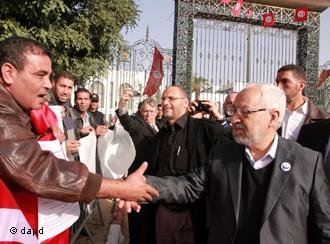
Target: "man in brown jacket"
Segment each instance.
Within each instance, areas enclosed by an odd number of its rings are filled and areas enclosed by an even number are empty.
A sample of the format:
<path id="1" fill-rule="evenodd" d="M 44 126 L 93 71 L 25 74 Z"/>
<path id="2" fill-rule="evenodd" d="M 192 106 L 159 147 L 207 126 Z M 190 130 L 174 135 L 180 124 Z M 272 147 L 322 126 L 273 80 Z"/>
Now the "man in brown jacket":
<path id="1" fill-rule="evenodd" d="M 41 150 L 37 142 L 36 136 L 31 130 L 29 112 L 33 109 L 39 109 L 44 102 L 46 94 L 51 88 L 49 77 L 52 71 L 49 52 L 39 43 L 29 38 L 17 37 L 10 37 L 0 42 L 0 170 L 0 177 L 10 189 L 25 191 L 42 197 L 69 202 L 77 201 L 88 202 L 95 198 L 111 198 L 116 197 L 126 200 L 143 201 L 151 199 L 158 191 L 146 184 L 142 175 L 147 165 L 145 164 L 134 174 L 123 181 L 111 180 L 89 172 L 84 164 L 73 161 L 69 162 L 57 158 L 50 152 Z M 134 205 L 137 210 L 139 205 Z"/>

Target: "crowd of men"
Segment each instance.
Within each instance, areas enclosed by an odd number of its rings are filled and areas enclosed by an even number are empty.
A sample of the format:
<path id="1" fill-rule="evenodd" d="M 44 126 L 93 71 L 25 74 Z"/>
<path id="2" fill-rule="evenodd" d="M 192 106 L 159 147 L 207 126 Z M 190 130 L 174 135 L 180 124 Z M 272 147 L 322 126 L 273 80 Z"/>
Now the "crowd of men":
<path id="1" fill-rule="evenodd" d="M 159 104 L 152 98 L 147 98 L 142 101 L 136 114 L 128 114 L 127 105 L 133 95 L 131 90 L 124 90 L 119 99 L 116 114 L 120 123 L 129 134 L 135 147 L 136 155 L 125 179 L 111 180 L 102 176 L 100 162 L 96 155 L 96 174 L 90 172 L 85 165 L 79 162 L 80 139 L 94 133 L 96 138 L 107 134 L 109 127 L 104 116 L 98 109 L 99 96 L 79 87 L 74 93 L 74 107 L 70 99 L 77 81 L 70 72 L 57 71 L 51 83 L 50 76 L 52 72 L 50 55 L 46 48 L 32 39 L 20 37 L 11 37 L 0 42 L 0 179 L 8 188 L 22 210 L 27 199 L 38 196 L 66 202 L 90 202 L 96 198 L 120 198 L 128 210 L 134 209 L 140 213 L 129 213 L 130 243 L 156 243 L 160 244 L 183 243 L 268 243 L 330 243 L 330 191 L 329 187 L 330 171 L 330 115 L 316 107 L 303 93 L 307 83 L 305 71 L 299 65 L 285 65 L 278 70 L 276 78 L 277 86 L 268 84 L 251 84 L 241 91 L 228 93 L 223 106 L 223 116 L 212 101 L 189 101 L 187 92 L 179 85 L 168 86 L 164 91 Z M 53 154 L 40 148 L 36 131 L 30 123 L 31 110 L 40 110 L 47 98 L 49 105 L 60 105 L 65 147 L 69 161 L 56 158 Z M 59 137 L 56 128 L 49 126 L 55 137 Z M 22 192 L 26 194 L 23 198 L 17 196 Z"/>

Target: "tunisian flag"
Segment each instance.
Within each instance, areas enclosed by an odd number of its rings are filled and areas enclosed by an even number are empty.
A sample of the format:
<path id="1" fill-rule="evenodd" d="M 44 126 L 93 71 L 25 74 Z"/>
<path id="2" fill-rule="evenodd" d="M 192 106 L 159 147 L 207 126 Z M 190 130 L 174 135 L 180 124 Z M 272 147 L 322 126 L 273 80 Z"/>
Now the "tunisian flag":
<path id="1" fill-rule="evenodd" d="M 24 243 L 35 244 L 39 243 L 37 239 L 37 229 L 32 227 L 28 222 L 26 218 L 26 214 L 23 214 L 22 210 L 18 204 L 13 196 L 11 191 L 8 189 L 6 184 L 0 179 L 0 194 L 1 198 L 0 203 L 0 243 L 5 244 Z M 31 199 L 25 199 L 28 201 Z"/>
<path id="2" fill-rule="evenodd" d="M 262 15 L 263 19 L 263 26 L 266 27 L 271 27 L 275 25 L 275 18 L 274 14 L 270 12 L 271 13 L 266 13 Z"/>
<path id="3" fill-rule="evenodd" d="M 149 96 L 149 97 L 156 93 L 160 86 L 164 75 L 163 68 L 163 57 L 159 50 L 158 50 L 156 46 L 154 49 L 153 61 L 152 66 L 146 86 L 144 90 L 143 95 L 145 94 Z"/>
<path id="4" fill-rule="evenodd" d="M 308 8 L 296 8 L 295 10 L 294 21 L 296 22 L 300 22 L 307 21 L 308 17 Z"/>

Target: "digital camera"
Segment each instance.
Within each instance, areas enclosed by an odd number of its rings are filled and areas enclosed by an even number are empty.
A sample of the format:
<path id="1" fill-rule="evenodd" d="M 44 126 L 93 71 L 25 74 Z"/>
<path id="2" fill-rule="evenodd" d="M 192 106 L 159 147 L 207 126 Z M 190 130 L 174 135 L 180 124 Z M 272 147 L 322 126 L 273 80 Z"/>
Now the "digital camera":
<path id="1" fill-rule="evenodd" d="M 196 110 L 196 112 L 208 112 L 208 111 L 210 107 L 211 106 L 201 103 L 204 101 L 200 100 L 198 101 L 197 102 L 197 106 L 195 106 Z"/>

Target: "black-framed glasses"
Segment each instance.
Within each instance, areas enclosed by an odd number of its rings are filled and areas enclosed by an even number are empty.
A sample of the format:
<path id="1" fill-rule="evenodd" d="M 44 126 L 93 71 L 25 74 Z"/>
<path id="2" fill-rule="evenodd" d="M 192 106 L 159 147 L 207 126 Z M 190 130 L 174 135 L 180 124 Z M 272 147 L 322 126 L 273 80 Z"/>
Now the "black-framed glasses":
<path id="1" fill-rule="evenodd" d="M 183 97 L 175 97 L 170 96 L 166 97 L 161 97 L 161 102 L 163 102 L 167 100 L 169 100 L 169 102 L 173 102 L 179 99 L 186 99 Z"/>
<path id="2" fill-rule="evenodd" d="M 264 111 L 268 110 L 266 108 L 254 109 L 240 108 L 239 106 L 238 108 L 231 106 L 229 109 L 228 107 L 227 114 L 232 117 L 236 113 L 240 116 L 248 116 L 250 114 L 258 112 Z"/>

